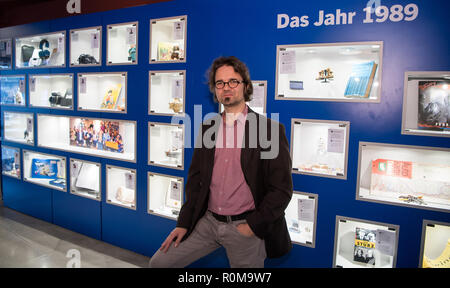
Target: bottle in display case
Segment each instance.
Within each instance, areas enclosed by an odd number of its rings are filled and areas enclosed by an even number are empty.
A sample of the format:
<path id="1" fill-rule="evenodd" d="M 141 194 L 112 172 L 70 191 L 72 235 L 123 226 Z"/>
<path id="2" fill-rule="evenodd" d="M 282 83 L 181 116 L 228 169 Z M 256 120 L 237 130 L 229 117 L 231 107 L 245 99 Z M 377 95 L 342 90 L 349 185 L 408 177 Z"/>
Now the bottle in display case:
<path id="1" fill-rule="evenodd" d="M 101 25 L 96 27 L 85 28 L 79 29 L 74 29 L 70 30 L 70 67 L 79 66 L 100 66 L 102 62 L 102 29 Z"/>
<path id="2" fill-rule="evenodd" d="M 187 15 L 156 19 L 150 19 L 150 63 L 173 62 L 186 62 L 186 47 Z"/>
<path id="3" fill-rule="evenodd" d="M 183 178 L 150 172 L 148 174 L 148 213 L 170 218 L 168 219 L 177 219 L 183 202 Z"/>
<path id="4" fill-rule="evenodd" d="M 138 22 L 129 22 L 131 23 L 112 24 L 107 26 L 107 65 L 137 64 L 138 58 Z"/>
<path id="5" fill-rule="evenodd" d="M 37 68 L 56 67 L 65 67 L 65 31 L 61 31 L 59 32 L 54 32 L 50 33 L 18 38 L 15 39 L 15 64 L 16 68 L 29 68 L 33 67 Z"/>

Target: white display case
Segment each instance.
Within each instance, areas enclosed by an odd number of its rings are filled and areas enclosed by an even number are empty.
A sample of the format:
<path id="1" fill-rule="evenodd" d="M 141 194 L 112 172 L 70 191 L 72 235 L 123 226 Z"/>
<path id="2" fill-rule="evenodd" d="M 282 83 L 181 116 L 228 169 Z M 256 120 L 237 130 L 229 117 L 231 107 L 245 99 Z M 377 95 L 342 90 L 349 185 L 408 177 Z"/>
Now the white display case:
<path id="1" fill-rule="evenodd" d="M 136 121 L 75 117 L 39 114 L 37 116 L 37 128 L 38 146 L 48 148 L 108 158 L 132 162 L 136 162 Z"/>
<path id="2" fill-rule="evenodd" d="M 3 111 L 3 134 L 4 140 L 9 141 L 21 143 L 30 145 L 34 145 L 34 117 L 33 113 L 16 112 L 8 111 Z"/>
<path id="3" fill-rule="evenodd" d="M 26 80 L 25 79 L 25 75 L 0 75 L 0 105 L 22 106 L 26 106 L 25 84 Z"/>
<path id="4" fill-rule="evenodd" d="M 113 65 L 136 64 L 138 63 L 138 22 L 132 22 L 128 23 L 112 24 L 107 26 L 107 57 L 106 61 L 107 65 Z"/>
<path id="5" fill-rule="evenodd" d="M 183 201 L 184 182 L 183 178 L 151 172 L 148 172 L 148 213 L 176 220 L 178 217 Z"/>
<path id="6" fill-rule="evenodd" d="M 186 62 L 187 17 L 187 15 L 171 17 L 154 19 L 150 19 L 150 63 L 181 62 Z"/>
<path id="7" fill-rule="evenodd" d="M 63 191 L 65 192 L 67 187 L 66 180 L 66 157 L 47 154 L 27 150 L 23 150 L 23 177 L 25 181 Z"/>
<path id="8" fill-rule="evenodd" d="M 18 38 L 15 39 L 15 65 L 16 69 L 23 68 L 38 68 L 61 67 L 66 67 L 65 58 L 65 31 L 59 31 L 50 33 L 36 35 Z"/>
<path id="9" fill-rule="evenodd" d="M 287 100 L 330 101 L 365 102 L 380 102 L 383 42 L 359 42 L 314 44 L 282 45 L 277 45 L 276 99 Z"/>
<path id="10" fill-rule="evenodd" d="M 21 170 L 20 149 L 18 148 L 12 147 L 4 145 L 1 145 L 1 149 L 2 171 L 2 175 L 5 175 L 13 177 L 19 179 L 21 178 Z"/>
<path id="11" fill-rule="evenodd" d="M 83 66 L 101 66 L 102 62 L 102 27 L 100 26 L 86 28 L 76 29 L 70 30 L 70 67 Z"/>
<path id="12" fill-rule="evenodd" d="M 12 69 L 12 39 L 0 39 L 0 70 L 8 70 Z"/>
<path id="13" fill-rule="evenodd" d="M 356 199 L 366 201 L 418 208 L 450 212 L 450 148 L 442 148 L 366 142 L 359 142 L 358 173 L 356 195 Z"/>
<path id="14" fill-rule="evenodd" d="M 403 102 L 402 125 L 402 134 L 445 137 L 450 137 L 450 71 L 437 71 L 415 72 L 409 71 L 405 73 Z"/>
<path id="15" fill-rule="evenodd" d="M 61 109 L 73 109 L 73 88 L 74 84 L 73 78 L 73 74 L 35 74 L 33 75 L 29 75 L 29 101 L 31 107 L 39 107 Z"/>
<path id="16" fill-rule="evenodd" d="M 127 168 L 106 165 L 106 201 L 107 203 L 131 209 L 136 211 L 136 170 Z"/>
<path id="17" fill-rule="evenodd" d="M 399 232 L 399 225 L 394 225 L 340 216 L 336 216 L 333 264 L 333 268 L 395 268 L 396 264 L 397 253 Z"/>
<path id="18" fill-rule="evenodd" d="M 285 211 L 285 217 L 292 242 L 301 245 L 313 248 L 315 247 L 316 229 L 317 218 L 318 196 L 317 194 L 306 193 L 294 191 L 290 202 Z"/>
<path id="19" fill-rule="evenodd" d="M 70 193 L 80 196 L 99 201 L 101 200 L 101 164 L 93 162 L 71 158 L 70 161 Z"/>
<path id="20" fill-rule="evenodd" d="M 246 104 L 254 111 L 262 115 L 266 115 L 267 95 L 267 81 L 260 81 L 254 80 L 252 81 L 253 89 L 253 93 L 251 97 L 251 101 L 247 102 Z M 222 113 L 224 110 L 223 104 L 219 104 L 219 113 Z"/>
<path id="21" fill-rule="evenodd" d="M 176 115 L 183 115 L 185 111 L 185 95 L 186 71 L 183 70 L 179 71 L 149 71 L 149 115 L 165 115 L 169 116 Z"/>
<path id="22" fill-rule="evenodd" d="M 182 170 L 184 169 L 184 125 L 180 124 L 172 124 L 149 122 L 149 165 L 159 166 L 172 168 Z"/>
<path id="23" fill-rule="evenodd" d="M 423 220 L 422 235 L 420 255 L 419 268 L 450 268 L 450 223 L 439 222 L 428 220 Z"/>
<path id="24" fill-rule="evenodd" d="M 114 112 L 119 113 L 127 113 L 127 72 L 105 72 L 103 73 L 82 73 L 78 74 L 78 110 L 89 111 Z"/>
<path id="25" fill-rule="evenodd" d="M 350 122 L 346 121 L 316 120 L 308 119 L 291 119 L 291 147 L 292 169 L 293 173 L 335 178 L 342 179 L 347 179 L 348 145 Z"/>

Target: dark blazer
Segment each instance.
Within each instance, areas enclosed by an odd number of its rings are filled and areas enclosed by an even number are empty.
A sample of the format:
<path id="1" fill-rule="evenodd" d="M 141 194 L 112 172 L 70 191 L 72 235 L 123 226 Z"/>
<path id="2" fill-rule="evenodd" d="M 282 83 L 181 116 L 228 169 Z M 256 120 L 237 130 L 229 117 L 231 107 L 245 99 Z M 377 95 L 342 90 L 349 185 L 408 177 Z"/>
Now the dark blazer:
<path id="1" fill-rule="evenodd" d="M 265 240 L 266 251 L 267 257 L 272 258 L 280 257 L 289 252 L 292 246 L 285 219 L 284 212 L 290 201 L 293 190 L 291 167 L 292 166 L 288 143 L 283 125 L 254 112 L 249 107 L 245 127 L 243 147 L 241 151 L 241 165 L 243 173 L 253 195 L 256 210 L 249 214 L 246 219 L 250 227 L 256 236 Z M 209 188 L 211 181 L 214 162 L 215 148 L 215 138 L 222 119 L 219 115 L 203 122 L 195 147 L 185 187 L 186 201 L 182 207 L 178 218 L 177 227 L 182 227 L 188 230 L 183 240 L 187 238 L 195 227 L 199 219 L 204 215 L 208 208 Z M 276 150 L 277 147 L 267 147 L 270 141 L 263 141 L 272 137 L 278 137 L 278 151 L 274 159 L 260 159 L 263 155 Z M 274 128 L 278 128 L 278 134 Z M 206 142 L 201 140 L 211 140 Z"/>

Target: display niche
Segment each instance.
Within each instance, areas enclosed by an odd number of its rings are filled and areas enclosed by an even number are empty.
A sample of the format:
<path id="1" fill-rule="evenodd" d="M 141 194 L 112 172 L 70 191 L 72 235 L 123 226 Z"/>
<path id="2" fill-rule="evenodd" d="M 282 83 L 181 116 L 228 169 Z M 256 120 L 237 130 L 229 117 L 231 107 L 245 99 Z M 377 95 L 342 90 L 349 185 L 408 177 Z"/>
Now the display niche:
<path id="1" fill-rule="evenodd" d="M 336 178 L 343 179 L 347 178 L 348 145 L 350 122 L 344 121 L 314 120 L 308 119 L 291 119 L 291 134 L 292 143 L 291 147 L 292 169 L 293 173 Z"/>
<path id="2" fill-rule="evenodd" d="M 129 22 L 131 23 L 112 24 L 107 26 L 107 65 L 113 65 L 136 64 L 138 63 L 138 22 Z"/>
<path id="3" fill-rule="evenodd" d="M 405 72 L 403 104 L 402 134 L 407 134 L 429 136 L 450 137 L 450 71 L 431 71 L 427 72 Z"/>
<path id="4" fill-rule="evenodd" d="M 427 220 L 424 220 L 423 223 L 422 233 L 421 250 L 420 257 L 419 268 L 450 268 L 450 223 L 439 222 Z"/>
<path id="5" fill-rule="evenodd" d="M 7 70 L 12 69 L 12 39 L 0 39 L 0 70 Z"/>
<path id="6" fill-rule="evenodd" d="M 26 106 L 25 85 L 25 75 L 2 75 L 0 78 L 0 105 L 22 106 Z"/>
<path id="7" fill-rule="evenodd" d="M 186 47 L 187 15 L 156 19 L 150 19 L 150 63 L 179 62 L 186 62 Z"/>
<path id="8" fill-rule="evenodd" d="M 182 178 L 150 172 L 148 172 L 148 213 L 176 220 L 178 217 L 183 201 L 183 192 L 184 182 Z"/>
<path id="9" fill-rule="evenodd" d="M 2 175 L 5 175 L 13 177 L 19 179 L 21 178 L 21 168 L 20 153 L 20 149 L 18 148 L 2 145 L 1 148 L 2 171 Z"/>
<path id="10" fill-rule="evenodd" d="M 127 72 L 106 72 L 104 73 L 88 73 L 78 74 L 78 110 L 125 113 L 127 112 Z"/>
<path id="11" fill-rule="evenodd" d="M 73 159 L 73 157 L 70 161 L 70 193 L 80 196 L 100 201 L 101 199 L 101 192 L 100 188 L 101 184 L 101 164 L 83 160 Z"/>
<path id="12" fill-rule="evenodd" d="M 290 236 L 293 243 L 313 248 L 315 247 L 316 225 L 318 201 L 318 196 L 319 195 L 294 191 L 290 202 L 285 212 L 285 216 Z"/>
<path id="13" fill-rule="evenodd" d="M 33 67 L 38 68 L 59 67 L 63 67 L 66 65 L 65 60 L 65 31 L 56 32 L 18 38 L 15 39 L 15 64 L 16 68 L 26 68 Z"/>
<path id="14" fill-rule="evenodd" d="M 38 146 L 72 152 L 79 153 L 120 160 L 136 162 L 136 121 L 104 119 L 74 117 L 39 114 L 37 116 L 38 134 Z"/>
<path id="15" fill-rule="evenodd" d="M 34 117 L 33 113 L 14 112 L 8 111 L 3 111 L 3 134 L 4 140 L 9 141 L 21 143 L 30 145 L 34 145 Z"/>
<path id="16" fill-rule="evenodd" d="M 149 71 L 149 115 L 180 115 L 184 114 L 185 108 L 185 95 L 186 71 Z"/>
<path id="17" fill-rule="evenodd" d="M 338 268 L 395 268 L 397 255 L 397 251 L 399 232 L 399 225 L 386 224 L 370 221 L 339 216 L 336 216 L 335 239 L 334 250 L 333 267 Z"/>
<path id="18" fill-rule="evenodd" d="M 41 153 L 25 150 L 23 150 L 23 157 L 24 175 L 23 177 L 25 181 L 63 191 L 66 191 L 66 159 L 65 157 Z"/>
<path id="19" fill-rule="evenodd" d="M 380 94 L 383 42 L 353 42 L 351 43 L 311 44 L 291 45 L 277 45 L 277 54 L 276 93 L 276 99 L 289 100 L 326 101 L 369 102 L 380 102 Z"/>
<path id="20" fill-rule="evenodd" d="M 359 147 L 358 178 L 356 197 L 359 200 L 411 207 L 449 212 L 450 208 L 450 148 L 442 148 L 399 145 L 378 143 L 360 142 Z"/>
<path id="21" fill-rule="evenodd" d="M 183 170 L 184 168 L 184 125 L 149 122 L 149 165 L 161 166 Z"/>
<path id="22" fill-rule="evenodd" d="M 100 66 L 102 57 L 101 53 L 102 49 L 102 26 L 94 27 L 70 30 L 70 67 L 81 66 Z"/>
<path id="23" fill-rule="evenodd" d="M 73 74 L 36 74 L 34 75 L 29 75 L 29 90 L 30 106 L 35 107 L 40 107 L 60 109 L 73 109 Z"/>
<path id="24" fill-rule="evenodd" d="M 252 81 L 253 89 L 253 93 L 251 96 L 251 101 L 247 102 L 246 104 L 254 111 L 262 115 L 266 115 L 267 92 L 267 81 Z M 219 113 L 222 113 L 224 110 L 223 104 L 219 104 Z"/>
<path id="25" fill-rule="evenodd" d="M 107 164 L 106 169 L 106 202 L 110 204 L 119 206 L 131 209 L 136 211 L 136 170 L 132 169 L 113 166 Z"/>

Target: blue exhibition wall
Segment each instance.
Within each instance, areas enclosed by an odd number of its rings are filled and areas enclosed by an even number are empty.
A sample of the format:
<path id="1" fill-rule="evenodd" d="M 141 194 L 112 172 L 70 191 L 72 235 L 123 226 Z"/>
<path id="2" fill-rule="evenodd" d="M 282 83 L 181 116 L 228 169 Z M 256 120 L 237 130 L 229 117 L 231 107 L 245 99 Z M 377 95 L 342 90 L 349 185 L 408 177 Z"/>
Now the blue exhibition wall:
<path id="1" fill-rule="evenodd" d="M 347 121 L 351 122 L 348 155 L 348 172 L 346 180 L 306 175 L 293 174 L 294 190 L 318 194 L 317 230 L 315 248 L 295 245 L 293 249 L 285 258 L 266 260 L 266 267 L 332 267 L 336 215 L 398 225 L 400 227 L 396 267 L 418 267 L 423 219 L 450 223 L 450 215 L 446 212 L 360 201 L 355 197 L 358 169 L 358 149 L 359 141 L 450 148 L 449 138 L 408 135 L 401 134 L 404 81 L 405 71 L 450 71 L 450 22 L 448 16 L 450 2 L 442 0 L 422 1 L 417 0 L 379 1 L 385 6 L 417 4 L 418 17 L 411 21 L 393 21 L 389 17 L 383 22 L 364 23 L 366 1 L 349 0 L 345 1 L 237 1 L 175 0 L 167 2 L 48 21 L 0 29 L 0 40 L 50 32 L 96 26 L 103 27 L 102 63 L 100 67 L 29 68 L 0 71 L 1 75 L 126 71 L 128 75 L 128 93 L 127 114 L 121 114 L 8 106 L 2 106 L 1 111 L 25 111 L 34 113 L 37 128 L 37 113 L 86 117 L 130 120 L 137 121 L 137 163 L 43 148 L 3 140 L 2 144 L 23 149 L 102 163 L 102 201 L 92 200 L 2 175 L 4 204 L 8 207 L 83 234 L 150 256 L 155 252 L 176 223 L 172 220 L 147 213 L 147 172 L 151 171 L 186 178 L 192 155 L 193 148 L 185 148 L 184 170 L 166 168 L 148 165 L 148 121 L 170 123 L 171 117 L 148 115 L 148 70 L 186 70 L 186 112 L 194 123 L 194 105 L 201 105 L 202 115 L 218 111 L 206 84 L 206 72 L 213 59 L 222 55 L 235 55 L 249 66 L 252 80 L 267 80 L 267 114 L 279 113 L 279 121 L 283 123 L 290 142 L 291 118 L 317 119 Z M 383 63 L 380 103 L 320 101 L 287 101 L 275 99 L 277 45 L 349 42 L 383 41 Z M 187 15 L 186 63 L 161 63 L 149 64 L 150 19 L 169 17 Z M 105 66 L 107 24 L 139 21 L 139 56 L 137 65 Z M 109 204 L 105 200 L 105 165 L 111 165 L 137 169 L 137 208 L 133 210 Z M 338 8 L 342 12 L 356 12 L 352 23 L 314 26 L 320 11 L 334 14 Z M 225 251 L 221 249 L 191 265 L 195 267 L 223 267 L 228 265 Z M 278 14 L 301 17 L 306 15 L 310 21 L 306 27 L 277 28 Z M 192 129 L 184 140 L 195 139 L 197 132 Z M 66 37 L 66 63 L 69 63 L 68 37 Z"/>

